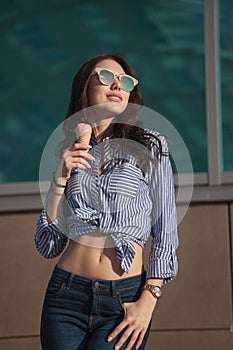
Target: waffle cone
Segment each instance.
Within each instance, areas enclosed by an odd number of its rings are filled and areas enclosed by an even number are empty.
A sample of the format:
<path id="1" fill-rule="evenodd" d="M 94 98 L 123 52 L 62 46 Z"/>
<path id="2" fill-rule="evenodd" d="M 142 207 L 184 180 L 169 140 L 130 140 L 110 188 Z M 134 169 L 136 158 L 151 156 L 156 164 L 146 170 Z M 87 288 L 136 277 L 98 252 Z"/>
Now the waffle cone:
<path id="1" fill-rule="evenodd" d="M 87 145 L 89 144 L 92 132 L 92 129 L 90 125 L 88 124 L 83 123 L 79 123 L 76 127 L 74 131 L 75 131 L 77 138 L 79 143 Z"/>
<path id="2" fill-rule="evenodd" d="M 82 144 L 89 145 L 90 140 L 92 132 L 93 131 L 86 131 L 88 132 L 83 132 L 85 133 L 81 134 L 78 140 L 78 142 Z"/>

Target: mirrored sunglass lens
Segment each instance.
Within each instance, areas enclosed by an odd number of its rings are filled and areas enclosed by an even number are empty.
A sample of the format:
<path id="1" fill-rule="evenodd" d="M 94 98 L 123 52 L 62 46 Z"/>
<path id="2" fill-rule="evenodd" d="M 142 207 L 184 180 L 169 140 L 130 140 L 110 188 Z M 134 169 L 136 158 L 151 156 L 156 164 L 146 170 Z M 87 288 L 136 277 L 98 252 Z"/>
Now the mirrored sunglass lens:
<path id="1" fill-rule="evenodd" d="M 114 80 L 114 74 L 111 72 L 107 70 L 101 70 L 99 76 L 99 78 L 102 83 L 107 85 L 111 85 Z"/>
<path id="2" fill-rule="evenodd" d="M 122 76 L 120 81 L 121 83 L 122 89 L 123 89 L 128 92 L 132 91 L 134 87 L 134 82 L 132 78 L 126 76 Z"/>

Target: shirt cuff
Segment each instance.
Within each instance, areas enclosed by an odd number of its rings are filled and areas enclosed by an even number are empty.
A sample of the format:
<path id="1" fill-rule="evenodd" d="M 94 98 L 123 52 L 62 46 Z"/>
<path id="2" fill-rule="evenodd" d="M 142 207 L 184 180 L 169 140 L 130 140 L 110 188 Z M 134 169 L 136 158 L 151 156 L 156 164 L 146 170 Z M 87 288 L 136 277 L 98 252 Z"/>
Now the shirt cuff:
<path id="1" fill-rule="evenodd" d="M 166 253 L 166 259 L 160 258 L 158 258 L 157 250 L 156 248 L 151 251 L 147 268 L 146 278 L 148 279 L 153 278 L 159 278 L 164 279 L 163 285 L 164 284 L 165 285 L 166 284 L 172 280 L 177 276 L 178 268 L 178 263 L 177 258 L 175 252 L 176 251 L 172 249 L 168 257 Z"/>

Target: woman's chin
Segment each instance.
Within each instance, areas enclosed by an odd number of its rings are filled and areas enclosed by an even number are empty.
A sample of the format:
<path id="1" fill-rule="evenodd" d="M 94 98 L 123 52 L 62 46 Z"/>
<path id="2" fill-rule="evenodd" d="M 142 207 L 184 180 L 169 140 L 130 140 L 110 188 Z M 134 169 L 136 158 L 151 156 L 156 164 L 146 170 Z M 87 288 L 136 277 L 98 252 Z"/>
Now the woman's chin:
<path id="1" fill-rule="evenodd" d="M 113 101 L 105 103 L 95 105 L 88 108 L 85 112 L 86 118 L 91 122 L 97 123 L 99 124 L 107 120 L 112 119 L 123 113 L 127 107 L 128 103 L 126 102 L 111 102 Z"/>
<path id="2" fill-rule="evenodd" d="M 127 107 L 127 102 L 121 102 L 109 101 L 109 102 L 102 104 L 101 105 L 101 110 L 105 111 L 105 112 L 110 114 L 110 116 L 116 116 L 124 112 L 124 111 Z"/>

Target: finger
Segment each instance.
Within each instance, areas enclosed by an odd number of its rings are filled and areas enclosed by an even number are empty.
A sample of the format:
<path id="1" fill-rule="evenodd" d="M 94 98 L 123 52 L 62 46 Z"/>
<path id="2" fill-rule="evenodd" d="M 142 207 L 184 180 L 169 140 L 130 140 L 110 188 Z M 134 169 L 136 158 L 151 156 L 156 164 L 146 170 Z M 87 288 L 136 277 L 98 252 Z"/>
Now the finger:
<path id="1" fill-rule="evenodd" d="M 90 148 L 93 148 L 89 145 L 80 143 L 74 143 L 70 148 L 70 150 L 85 150 L 87 151 L 88 150 L 89 152 Z"/>
<path id="2" fill-rule="evenodd" d="M 83 158 L 79 157 L 75 157 L 77 158 L 72 158 L 68 160 L 66 160 L 65 165 L 67 169 L 80 168 L 82 169 L 91 168 L 90 164 L 86 162 Z"/>
<path id="3" fill-rule="evenodd" d="M 76 168 L 84 169 L 85 171 L 86 168 L 83 164 L 79 163 L 73 163 L 73 167 Z"/>
<path id="4" fill-rule="evenodd" d="M 82 156 L 84 158 L 86 158 L 92 161 L 96 159 L 89 153 L 84 151 L 85 152 L 81 151 L 80 150 L 79 155 Z"/>
<path id="5" fill-rule="evenodd" d="M 87 165 L 88 164 L 84 164 L 88 162 L 83 158 L 85 157 L 77 156 L 70 156 L 68 157 L 67 158 L 65 163 L 68 165 L 70 164 L 72 167 L 73 163 L 78 163 Z"/>
<path id="6" fill-rule="evenodd" d="M 88 159 L 93 161 L 96 159 L 89 153 L 84 153 L 84 155 L 83 156 Z"/>
<path id="7" fill-rule="evenodd" d="M 121 331 L 122 333 L 122 331 L 127 325 L 126 321 L 124 319 L 114 330 L 109 336 L 107 340 L 108 340 L 108 342 L 112 341 Z"/>
<path id="8" fill-rule="evenodd" d="M 146 331 L 142 331 L 139 336 L 138 338 L 135 346 L 136 350 L 139 349 L 139 348 L 141 345 L 145 335 Z"/>
<path id="9" fill-rule="evenodd" d="M 84 150 L 72 150 L 74 151 L 69 151 L 67 154 L 67 156 L 73 156 L 71 157 L 78 156 L 84 157 L 90 160 L 95 160 L 95 159 L 91 154 Z"/>
<path id="10" fill-rule="evenodd" d="M 123 334 L 115 346 L 115 350 L 117 350 L 121 348 L 126 341 L 135 330 L 131 327 L 128 327 L 126 331 Z M 132 342 L 133 345 L 137 338 L 137 337 L 136 335 L 136 339 L 135 337 L 133 344 Z M 128 349 L 131 349 L 129 348 L 128 347 L 127 345 L 127 348 Z"/>
<path id="11" fill-rule="evenodd" d="M 91 168 L 91 166 L 85 159 L 80 157 L 81 158 L 74 158 L 72 159 L 72 163 L 78 164 L 85 168 Z"/>
<path id="12" fill-rule="evenodd" d="M 68 154 L 83 154 L 83 155 L 89 152 L 90 149 L 88 148 L 82 148 L 84 147 L 80 148 L 72 147 L 68 150 Z"/>
<path id="13" fill-rule="evenodd" d="M 88 152 L 90 149 L 91 148 L 86 145 L 82 145 L 81 143 L 74 143 L 67 151 L 73 152 L 74 151 L 83 151 Z"/>
<path id="14" fill-rule="evenodd" d="M 126 350 L 131 350 L 136 342 L 138 338 L 139 334 L 139 331 L 134 330 L 133 334 L 131 335 L 130 340 L 127 345 L 125 349 Z"/>

